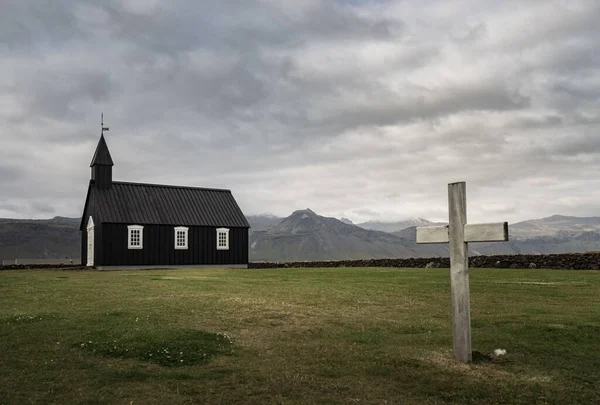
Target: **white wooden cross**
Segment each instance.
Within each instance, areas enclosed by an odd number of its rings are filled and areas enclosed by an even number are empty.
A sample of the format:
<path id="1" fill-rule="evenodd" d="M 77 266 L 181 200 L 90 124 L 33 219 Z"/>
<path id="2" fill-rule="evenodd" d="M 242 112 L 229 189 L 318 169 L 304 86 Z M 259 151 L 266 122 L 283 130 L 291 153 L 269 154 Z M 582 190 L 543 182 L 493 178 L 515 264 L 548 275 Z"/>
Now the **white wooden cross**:
<path id="1" fill-rule="evenodd" d="M 421 244 L 432 243 L 450 243 L 451 286 L 453 325 L 453 339 L 454 355 L 457 360 L 467 363 L 472 361 L 468 267 L 468 242 L 485 242 L 508 241 L 508 222 L 473 224 L 467 224 L 466 215 L 466 182 L 448 184 L 449 210 L 449 225 L 432 227 L 417 227 L 416 242 Z"/>

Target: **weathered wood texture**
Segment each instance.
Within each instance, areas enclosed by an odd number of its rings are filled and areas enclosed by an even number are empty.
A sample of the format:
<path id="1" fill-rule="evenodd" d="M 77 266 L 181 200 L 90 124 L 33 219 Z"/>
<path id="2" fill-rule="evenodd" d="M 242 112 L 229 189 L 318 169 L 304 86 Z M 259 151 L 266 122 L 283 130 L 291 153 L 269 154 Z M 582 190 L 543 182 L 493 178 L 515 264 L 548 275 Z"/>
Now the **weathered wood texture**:
<path id="1" fill-rule="evenodd" d="M 485 242 L 508 241 L 508 222 L 501 222 L 499 223 L 466 224 L 464 227 L 464 232 L 465 242 Z"/>
<path id="2" fill-rule="evenodd" d="M 508 241 L 508 222 L 499 222 L 501 223 L 464 224 L 464 230 L 465 242 L 485 242 Z M 422 227 L 416 228 L 416 242 L 419 244 L 449 243 L 449 225 L 444 226 Z"/>
<path id="3" fill-rule="evenodd" d="M 421 244 L 448 243 L 449 241 L 449 234 L 448 225 L 443 226 L 427 227 L 416 227 L 416 243 Z"/>
<path id="4" fill-rule="evenodd" d="M 508 241 L 508 222 L 475 224 L 467 224 L 466 209 L 466 182 L 448 184 L 449 220 L 449 226 L 423 227 L 416 229 L 416 243 L 450 243 L 450 254 L 453 334 L 454 355 L 457 360 L 464 362 L 472 362 L 469 285 L 468 262 L 468 242 L 483 242 Z"/>
<path id="5" fill-rule="evenodd" d="M 449 232 L 451 275 L 451 286 L 453 321 L 453 338 L 454 354 L 456 359 L 463 362 L 472 362 L 470 315 L 469 284 L 467 243 L 465 242 L 464 227 L 467 221 L 466 214 L 466 182 L 448 184 L 449 208 Z"/>
<path id="6" fill-rule="evenodd" d="M 189 226 L 188 249 L 182 250 L 174 249 L 174 227 L 165 225 L 144 225 L 143 249 L 128 249 L 127 224 L 102 224 L 101 228 L 103 233 L 102 238 L 98 239 L 103 247 L 103 251 L 101 256 L 97 254 L 96 265 L 110 266 L 179 265 L 204 265 L 213 264 L 217 265 L 248 264 L 248 228 L 230 228 L 229 239 L 229 250 L 217 250 L 216 227 L 203 227 Z M 96 224 L 96 229 L 100 228 Z"/>

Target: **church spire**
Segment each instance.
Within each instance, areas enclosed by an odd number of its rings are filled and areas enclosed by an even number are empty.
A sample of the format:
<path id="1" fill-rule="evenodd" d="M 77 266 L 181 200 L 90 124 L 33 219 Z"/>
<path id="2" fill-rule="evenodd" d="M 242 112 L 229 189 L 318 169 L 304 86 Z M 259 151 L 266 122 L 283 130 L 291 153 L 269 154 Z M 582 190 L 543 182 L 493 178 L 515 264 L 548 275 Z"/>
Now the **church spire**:
<path id="1" fill-rule="evenodd" d="M 95 165 L 110 166 L 114 165 L 108 148 L 103 134 L 102 133 L 90 166 L 91 168 Z"/>
<path id="2" fill-rule="evenodd" d="M 105 139 L 103 134 L 104 130 L 108 131 L 108 127 L 104 127 L 103 120 L 103 115 L 102 117 L 101 126 L 102 130 L 100 139 L 90 165 L 91 169 L 91 178 L 94 182 L 95 187 L 99 189 L 108 189 L 112 188 L 112 166 L 114 165 Z"/>

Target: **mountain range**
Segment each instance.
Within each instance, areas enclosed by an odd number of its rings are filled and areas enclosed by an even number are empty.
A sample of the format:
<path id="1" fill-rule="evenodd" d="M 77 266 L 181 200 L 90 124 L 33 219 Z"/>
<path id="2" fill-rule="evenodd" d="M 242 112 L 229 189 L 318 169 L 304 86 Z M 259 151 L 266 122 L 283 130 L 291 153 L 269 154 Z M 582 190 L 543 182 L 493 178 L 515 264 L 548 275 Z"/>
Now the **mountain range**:
<path id="1" fill-rule="evenodd" d="M 294 211 L 289 217 L 281 218 L 270 214 L 246 216 L 251 226 L 249 237 L 250 261 L 332 260 L 351 259 L 422 257 L 448 257 L 448 245 L 419 245 L 415 244 L 416 226 L 443 225 L 417 217 L 397 222 L 374 221 L 354 224 L 347 218 L 339 219 L 321 216 L 309 209 Z M 469 255 L 565 253 L 600 251 L 600 217 L 579 217 L 556 215 L 550 217 L 509 224 L 510 241 L 497 243 L 473 243 L 469 245 Z M 80 254 L 79 218 L 56 217 L 48 220 L 28 220 L 0 219 L 0 260 L 11 260 L 15 258 L 77 258 Z"/>
<path id="2" fill-rule="evenodd" d="M 414 218 L 397 222 L 374 221 L 361 223 L 355 225 L 345 218 L 341 220 L 320 216 L 309 209 L 296 211 L 286 218 L 268 217 L 268 222 L 260 215 L 247 218 L 252 226 L 256 223 L 260 229 L 250 234 L 250 256 L 252 260 L 261 261 L 366 259 L 370 258 L 411 257 L 446 257 L 450 254 L 447 245 L 419 245 L 415 243 L 417 226 L 432 226 L 445 224 L 438 222 L 432 222 L 422 218 Z M 600 251 L 600 217 L 581 217 L 555 215 L 546 218 L 523 221 L 509 225 L 509 242 L 473 243 L 469 244 L 469 255 L 572 253 L 592 251 Z"/>
<path id="3" fill-rule="evenodd" d="M 80 245 L 79 218 L 56 217 L 48 220 L 34 220 L 0 219 L 0 260 L 11 260 L 15 258 L 80 258 Z"/>
<path id="4" fill-rule="evenodd" d="M 366 229 L 356 225 L 349 224 L 335 218 L 329 218 L 318 215 L 309 209 L 296 211 L 286 218 L 281 219 L 276 225 L 264 230 L 252 232 L 250 236 L 250 258 L 257 261 L 321 260 L 360 259 L 375 258 L 444 256 L 449 254 L 446 246 L 422 245 L 416 245 L 414 241 L 382 231 Z"/>
<path id="5" fill-rule="evenodd" d="M 422 218 L 412 218 L 402 221 L 392 222 L 374 221 L 370 221 L 357 224 L 356 225 L 364 229 L 381 231 L 385 232 L 390 233 L 398 232 L 410 227 L 443 225 L 445 223 L 440 223 L 432 222 Z"/>

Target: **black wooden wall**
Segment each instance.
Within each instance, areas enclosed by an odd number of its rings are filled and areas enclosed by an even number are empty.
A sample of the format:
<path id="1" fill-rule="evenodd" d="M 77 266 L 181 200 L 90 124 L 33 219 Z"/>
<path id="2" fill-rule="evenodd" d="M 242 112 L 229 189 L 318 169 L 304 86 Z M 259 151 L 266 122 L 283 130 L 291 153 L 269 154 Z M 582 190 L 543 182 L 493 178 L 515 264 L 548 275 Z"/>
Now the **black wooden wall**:
<path id="1" fill-rule="evenodd" d="M 216 250 L 216 227 L 188 227 L 188 250 L 175 250 L 174 245 L 174 226 L 156 225 L 144 225 L 143 234 L 143 249 L 128 249 L 128 230 L 126 224 L 97 224 L 95 228 L 96 257 L 95 261 L 97 266 L 163 265 L 175 266 L 180 265 L 248 264 L 248 228 L 229 228 L 229 250 Z M 82 260 L 86 260 L 83 253 Z M 87 245 L 87 240 L 83 240 Z"/>
<path id="2" fill-rule="evenodd" d="M 103 165 L 94 165 L 91 169 L 91 179 L 94 180 L 94 185 L 96 188 L 103 189 L 111 188 L 112 180 L 112 167 Z"/>

